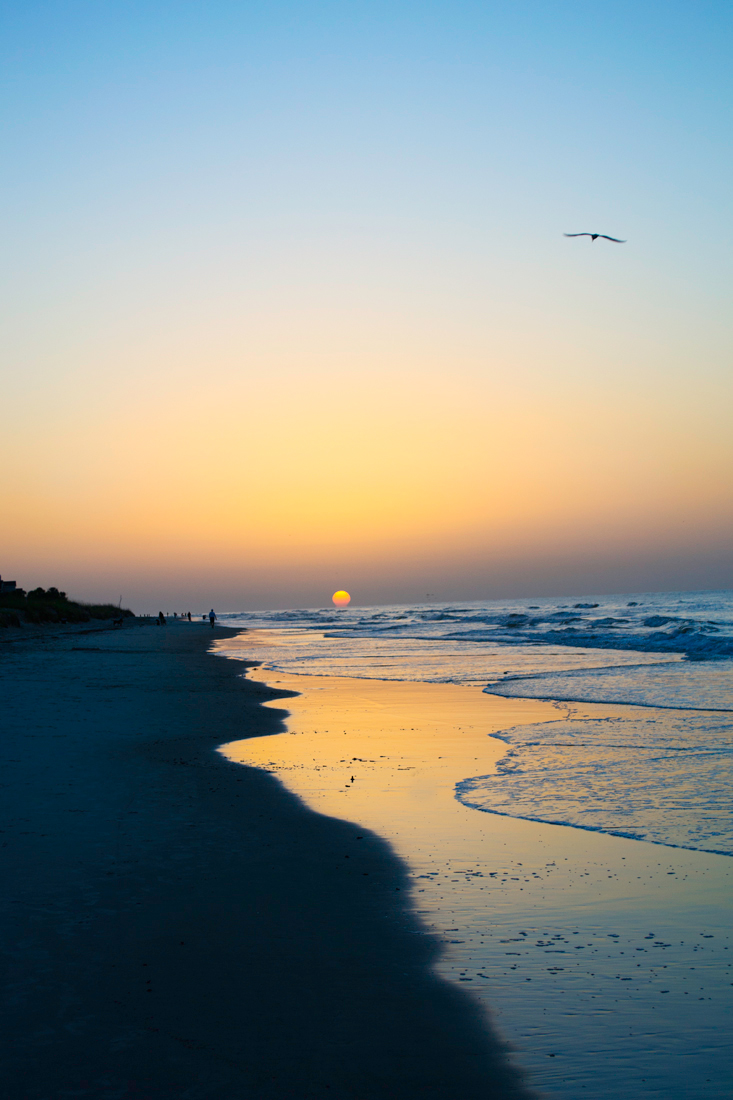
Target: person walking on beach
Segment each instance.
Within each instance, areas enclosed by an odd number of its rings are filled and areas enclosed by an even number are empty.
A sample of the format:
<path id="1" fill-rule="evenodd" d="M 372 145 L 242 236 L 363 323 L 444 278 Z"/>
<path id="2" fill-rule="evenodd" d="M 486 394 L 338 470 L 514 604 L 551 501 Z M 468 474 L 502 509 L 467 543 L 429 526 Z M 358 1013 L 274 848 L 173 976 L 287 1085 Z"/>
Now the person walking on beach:
<path id="1" fill-rule="evenodd" d="M 212 630 L 214 627 L 217 616 L 212 608 L 209 613 L 209 619 Z"/>

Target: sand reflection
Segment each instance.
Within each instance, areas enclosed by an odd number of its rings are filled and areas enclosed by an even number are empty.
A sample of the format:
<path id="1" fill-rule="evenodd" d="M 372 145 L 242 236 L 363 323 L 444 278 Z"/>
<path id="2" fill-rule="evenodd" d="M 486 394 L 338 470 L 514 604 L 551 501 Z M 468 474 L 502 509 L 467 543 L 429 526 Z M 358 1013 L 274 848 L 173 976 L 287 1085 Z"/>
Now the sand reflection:
<path id="1" fill-rule="evenodd" d="M 520 724 L 564 720 L 569 705 L 485 695 L 475 687 L 288 675 L 256 669 L 248 675 L 298 695 L 271 705 L 287 711 L 284 734 L 233 742 L 221 750 L 233 760 L 270 771 L 317 811 L 351 821 L 388 839 L 410 868 L 414 903 L 427 935 L 439 936 L 448 946 L 438 965 L 439 972 L 485 999 L 537 1084 L 547 1095 L 568 1100 L 590 1096 L 603 1100 L 620 1095 L 721 1098 L 731 1093 L 733 1065 L 719 1015 L 733 1008 L 728 914 L 733 900 L 731 859 L 485 813 L 464 806 L 455 799 L 455 784 L 471 776 L 492 774 L 508 747 L 490 734 Z M 572 711 L 594 717 L 623 710 L 591 704 Z M 256 657 L 255 637 L 241 637 L 242 656 Z M 606 1068 L 603 1080 L 598 1080 L 599 1057 Z"/>
<path id="2" fill-rule="evenodd" d="M 432 828 L 446 838 L 464 833 L 466 821 L 476 815 L 454 800 L 455 782 L 468 775 L 493 772 L 507 747 L 488 735 L 511 725 L 551 720 L 559 715 L 550 704 L 519 700 L 491 700 L 474 688 L 440 684 L 420 684 L 340 678 L 288 676 L 279 673 L 267 681 L 281 689 L 302 693 L 289 700 L 270 704 L 276 708 L 288 707 L 287 734 L 246 740 L 225 746 L 226 754 L 240 762 L 270 770 L 320 812 L 354 821 L 385 835 L 385 825 L 390 839 L 403 830 L 422 829 L 427 814 Z"/>

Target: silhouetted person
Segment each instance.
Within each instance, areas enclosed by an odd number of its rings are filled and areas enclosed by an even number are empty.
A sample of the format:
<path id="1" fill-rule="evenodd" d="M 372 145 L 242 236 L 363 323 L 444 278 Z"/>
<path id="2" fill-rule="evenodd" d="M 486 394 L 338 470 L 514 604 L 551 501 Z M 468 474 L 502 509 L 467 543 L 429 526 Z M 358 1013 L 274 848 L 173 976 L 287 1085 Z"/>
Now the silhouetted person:
<path id="1" fill-rule="evenodd" d="M 167 625 L 167 622 L 165 617 L 162 611 L 160 611 L 159 614 L 158 619 L 159 625 Z"/>
<path id="2" fill-rule="evenodd" d="M 188 621 L 191 622 L 192 620 L 191 612 L 189 611 L 187 614 Z"/>
<path id="3" fill-rule="evenodd" d="M 209 613 L 209 619 L 212 630 L 214 627 L 217 616 L 212 608 Z"/>

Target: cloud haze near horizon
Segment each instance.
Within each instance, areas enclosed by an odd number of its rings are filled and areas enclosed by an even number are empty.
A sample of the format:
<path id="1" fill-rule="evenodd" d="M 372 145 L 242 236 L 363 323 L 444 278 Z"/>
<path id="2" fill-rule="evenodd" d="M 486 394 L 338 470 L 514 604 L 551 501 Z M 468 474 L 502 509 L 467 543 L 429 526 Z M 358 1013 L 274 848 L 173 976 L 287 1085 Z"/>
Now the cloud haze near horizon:
<path id="1" fill-rule="evenodd" d="M 216 603 L 223 607 L 325 606 L 336 587 L 350 590 L 355 604 L 553 594 L 730 587 L 733 524 L 730 342 L 731 10 L 721 3 L 235 3 L 30 3 L 2 7 L 5 246 L 3 265 L 3 543 L 0 571 L 27 586 L 57 584 L 81 598 L 122 597 L 137 609 Z M 624 245 L 562 237 L 584 229 L 629 239 Z"/>

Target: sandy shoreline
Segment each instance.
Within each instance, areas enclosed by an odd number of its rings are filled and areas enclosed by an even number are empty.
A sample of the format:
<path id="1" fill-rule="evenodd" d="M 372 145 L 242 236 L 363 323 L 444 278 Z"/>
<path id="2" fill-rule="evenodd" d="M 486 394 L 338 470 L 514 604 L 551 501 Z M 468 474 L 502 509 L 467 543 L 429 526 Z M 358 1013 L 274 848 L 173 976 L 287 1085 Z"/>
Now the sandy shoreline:
<path id="1" fill-rule="evenodd" d="M 467 776 L 492 773 L 510 746 L 490 735 L 518 724 L 561 720 L 569 705 L 487 695 L 474 686 L 307 675 L 252 669 L 248 677 L 299 693 L 288 701 L 284 733 L 222 746 L 229 757 L 271 772 L 315 810 L 351 821 L 388 840 L 407 868 L 414 906 L 424 932 L 442 945 L 435 971 L 476 996 L 516 1051 L 515 1057 L 539 1092 L 557 1100 L 615 1100 L 618 1095 L 706 1100 L 728 1100 L 733 1081 L 728 1032 L 733 1004 L 729 916 L 733 902 L 733 864 L 728 856 L 674 848 L 587 830 L 477 811 L 455 796 Z M 577 703 L 572 709 L 581 717 L 603 718 L 634 709 Z M 257 632 L 219 647 L 227 652 L 258 656 Z"/>
<path id="2" fill-rule="evenodd" d="M 282 711 L 259 704 L 279 697 L 277 690 L 241 681 L 241 665 L 206 653 L 213 634 L 204 624 L 173 624 L 168 628 L 130 626 L 118 631 L 68 632 L 6 642 L 0 649 L 3 706 L 4 846 L 7 886 L 3 911 L 8 959 L 3 1093 L 26 1100 L 141 1096 L 207 1100 L 414 1097 L 519 1097 L 528 1095 L 474 1002 L 433 974 L 438 946 L 423 935 L 408 901 L 408 876 L 386 842 L 352 825 L 311 812 L 268 774 L 230 763 L 215 750 L 222 743 L 282 730 Z"/>

